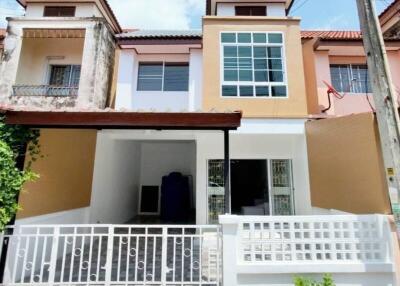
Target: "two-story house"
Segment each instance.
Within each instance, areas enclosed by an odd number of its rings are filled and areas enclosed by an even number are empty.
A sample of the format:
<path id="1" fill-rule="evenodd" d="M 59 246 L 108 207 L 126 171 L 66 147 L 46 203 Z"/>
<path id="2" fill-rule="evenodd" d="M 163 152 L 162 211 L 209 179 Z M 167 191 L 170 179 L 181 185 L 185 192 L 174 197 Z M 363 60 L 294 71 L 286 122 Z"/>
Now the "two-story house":
<path id="1" fill-rule="evenodd" d="M 397 277 L 395 265 L 398 253 L 386 215 L 390 210 L 373 114 L 351 122 L 338 122 L 323 118 L 351 113 L 332 98 L 329 109 L 324 81 L 352 94 L 359 102 L 370 99 L 360 35 L 356 33 L 301 32 L 300 18 L 288 16 L 294 0 L 207 0 L 202 30 L 135 30 L 123 31 L 106 0 L 80 1 L 27 0 L 21 3 L 26 9 L 26 16 L 9 19 L 0 71 L 0 102 L 8 124 L 20 124 L 41 130 L 41 151 L 44 156 L 34 164 L 34 170 L 40 174 L 40 180 L 28 184 L 18 200 L 21 206 L 12 234 L 0 238 L 5 246 L 1 252 L 5 283 L 11 285 L 76 285 L 292 285 L 293 276 L 305 273 L 315 277 L 325 273 L 333 273 L 338 285 L 395 285 Z M 398 42 L 392 39 L 388 48 L 395 59 Z M 357 76 L 356 84 L 346 87 L 346 80 L 352 82 L 353 73 Z M 359 92 L 369 97 L 353 95 Z"/>

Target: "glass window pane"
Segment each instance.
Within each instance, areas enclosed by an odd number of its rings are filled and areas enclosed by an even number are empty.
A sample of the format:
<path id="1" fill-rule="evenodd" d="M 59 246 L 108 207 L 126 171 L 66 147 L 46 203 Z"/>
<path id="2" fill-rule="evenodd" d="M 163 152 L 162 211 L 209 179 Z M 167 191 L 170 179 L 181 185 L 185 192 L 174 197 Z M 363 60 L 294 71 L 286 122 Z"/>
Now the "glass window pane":
<path id="1" fill-rule="evenodd" d="M 267 56 L 267 52 L 266 47 L 254 47 L 254 58 L 266 58 Z"/>
<path id="2" fill-rule="evenodd" d="M 331 65 L 330 67 L 331 79 L 333 87 L 338 91 L 342 92 L 343 90 L 341 81 L 340 66 L 335 65 Z"/>
<path id="3" fill-rule="evenodd" d="M 238 36 L 238 42 L 241 43 L 251 43 L 251 33 L 239 33 Z"/>
<path id="4" fill-rule="evenodd" d="M 267 39 L 267 38 L 265 33 L 254 33 L 253 36 L 253 42 L 256 43 L 266 43 Z"/>
<path id="5" fill-rule="evenodd" d="M 255 81 L 258 82 L 268 82 L 268 72 L 266 71 L 255 71 L 254 73 L 255 77 Z"/>
<path id="6" fill-rule="evenodd" d="M 237 58 L 224 58 L 224 68 L 237 68 L 238 66 L 238 62 Z"/>
<path id="7" fill-rule="evenodd" d="M 164 91 L 188 91 L 189 77 L 189 65 L 186 63 L 181 63 L 175 64 L 169 63 L 165 65 L 164 76 Z"/>
<path id="8" fill-rule="evenodd" d="M 286 97 L 287 95 L 286 90 L 286 86 L 272 86 L 271 89 L 272 97 Z"/>
<path id="9" fill-rule="evenodd" d="M 268 50 L 268 57 L 271 58 L 280 58 L 282 57 L 281 48 L 279 47 L 269 47 Z"/>
<path id="10" fill-rule="evenodd" d="M 79 86 L 80 77 L 81 71 L 81 66 L 79 65 L 74 65 L 73 67 L 72 65 L 72 70 L 71 81 L 70 85 L 75 87 Z"/>
<path id="11" fill-rule="evenodd" d="M 352 65 L 353 75 L 353 77 L 357 79 L 357 83 L 356 85 L 357 87 L 356 92 L 363 93 L 370 93 L 371 91 L 371 87 L 368 73 L 368 69 L 367 65 Z"/>
<path id="12" fill-rule="evenodd" d="M 350 76 L 351 78 L 350 71 L 350 66 L 348 65 L 331 65 L 331 76 L 332 84 L 337 91 L 342 92 L 350 92 L 351 86 L 351 81 Z"/>
<path id="13" fill-rule="evenodd" d="M 254 69 L 261 69 L 265 70 L 268 69 L 267 64 L 267 60 L 265 59 L 255 59 L 254 62 Z"/>
<path id="14" fill-rule="evenodd" d="M 236 70 L 225 70 L 224 73 L 224 81 L 237 81 L 238 79 L 238 71 Z"/>
<path id="15" fill-rule="evenodd" d="M 222 33 L 221 35 L 221 39 L 222 43 L 236 43 L 236 34 L 234 33 Z"/>
<path id="16" fill-rule="evenodd" d="M 234 46 L 224 46 L 224 57 L 237 57 L 238 55 L 238 47 Z"/>
<path id="17" fill-rule="evenodd" d="M 139 65 L 138 78 L 138 85 L 137 89 L 140 91 L 160 91 L 162 90 L 163 64 L 156 64 L 140 63 Z"/>
<path id="18" fill-rule="evenodd" d="M 253 96 L 253 86 L 240 86 L 240 96 L 242 97 L 246 97 Z"/>
<path id="19" fill-rule="evenodd" d="M 68 81 L 70 80 L 71 66 L 64 65 L 66 66 L 58 65 L 54 65 L 52 66 L 51 67 L 51 71 L 50 76 L 49 85 L 60 86 L 69 86 L 70 82 Z"/>
<path id="20" fill-rule="evenodd" d="M 243 47 L 239 47 L 239 57 L 251 57 L 252 55 L 252 50 L 250 46 L 245 46 Z"/>
<path id="21" fill-rule="evenodd" d="M 281 71 L 277 71 L 273 70 L 275 71 L 270 71 L 269 73 L 269 77 L 271 82 L 283 82 L 283 72 Z"/>
<path id="22" fill-rule="evenodd" d="M 243 68 L 250 69 L 252 68 L 252 62 L 251 58 L 239 58 L 239 68 Z"/>
<path id="23" fill-rule="evenodd" d="M 253 79 L 252 70 L 239 70 L 239 81 L 253 81 Z"/>
<path id="24" fill-rule="evenodd" d="M 283 68 L 282 64 L 282 60 L 278 59 L 269 59 L 268 62 L 269 69 L 282 70 Z"/>
<path id="25" fill-rule="evenodd" d="M 282 34 L 274 33 L 272 33 L 268 35 L 269 44 L 270 43 L 282 43 L 283 41 L 283 39 Z"/>
<path id="26" fill-rule="evenodd" d="M 225 85 L 223 86 L 222 87 L 222 96 L 228 96 L 226 97 L 233 96 L 237 96 L 237 86 L 233 85 Z"/>
<path id="27" fill-rule="evenodd" d="M 256 86 L 256 96 L 258 97 L 269 96 L 269 87 L 267 86 Z"/>

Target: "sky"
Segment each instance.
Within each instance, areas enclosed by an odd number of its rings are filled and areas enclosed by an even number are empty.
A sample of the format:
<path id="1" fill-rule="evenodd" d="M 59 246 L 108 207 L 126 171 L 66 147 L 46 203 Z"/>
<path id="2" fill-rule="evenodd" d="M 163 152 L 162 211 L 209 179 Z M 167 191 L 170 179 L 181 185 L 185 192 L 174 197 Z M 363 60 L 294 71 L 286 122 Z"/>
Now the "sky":
<path id="1" fill-rule="evenodd" d="M 156 29 L 201 29 L 201 17 L 205 12 L 205 0 L 108 0 L 117 17 L 123 28 Z M 359 28 L 356 4 L 356 0 L 295 0 L 291 13 L 292 16 L 298 16 L 302 18 L 301 27 L 306 30 L 358 30 Z M 5 17 L 23 15 L 23 11 L 16 2 L 16 0 L 0 0 L 0 27 L 6 27 Z M 390 4 L 393 0 L 376 0 L 377 13 L 382 12 L 384 8 Z"/>

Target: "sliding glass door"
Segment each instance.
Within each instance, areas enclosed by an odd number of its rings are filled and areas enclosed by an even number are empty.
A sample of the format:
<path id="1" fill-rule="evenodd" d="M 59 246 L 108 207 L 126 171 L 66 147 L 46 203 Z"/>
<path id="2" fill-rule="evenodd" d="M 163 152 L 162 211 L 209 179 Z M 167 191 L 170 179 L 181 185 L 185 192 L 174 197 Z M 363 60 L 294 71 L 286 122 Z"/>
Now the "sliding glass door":
<path id="1" fill-rule="evenodd" d="M 261 159 L 241 160 L 231 159 L 231 204 L 232 214 L 243 215 L 294 215 L 294 199 L 292 177 L 292 164 L 291 160 L 283 159 L 272 159 L 274 160 Z M 207 180 L 208 192 L 208 222 L 211 224 L 218 222 L 218 216 L 224 213 L 224 160 L 208 160 L 208 176 Z"/>

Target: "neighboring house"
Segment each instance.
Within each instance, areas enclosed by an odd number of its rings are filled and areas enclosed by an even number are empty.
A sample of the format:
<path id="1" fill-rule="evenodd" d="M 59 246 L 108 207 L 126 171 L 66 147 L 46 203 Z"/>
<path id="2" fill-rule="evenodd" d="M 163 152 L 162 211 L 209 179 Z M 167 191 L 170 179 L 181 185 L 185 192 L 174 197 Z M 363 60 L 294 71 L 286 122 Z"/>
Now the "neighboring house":
<path id="1" fill-rule="evenodd" d="M 5 240 L 1 253 L 6 284 L 15 285 L 29 284 L 164 285 L 267 285 L 292 285 L 293 276 L 304 273 L 317 276 L 327 272 L 333 273 L 338 285 L 395 285 L 398 253 L 387 216 L 391 213 L 374 115 L 370 113 L 326 120 L 327 115 L 342 115 L 370 110 L 340 107 L 336 102 L 324 113 L 327 97 L 321 81 L 333 82 L 331 72 L 341 75 L 342 68 L 349 72 L 357 71 L 359 78 L 365 77 L 360 33 L 300 32 L 300 18 L 288 16 L 293 0 L 207 0 L 202 31 L 150 30 L 121 30 L 106 0 L 80 1 L 27 0 L 20 3 L 27 9 L 24 17 L 10 18 L 0 73 L 0 103 L 7 122 L 41 129 L 41 147 L 44 157 L 33 164 L 40 177 L 37 182 L 29 183 L 19 199 L 22 209 L 18 214 L 15 228 Z M 368 86 L 359 82 L 354 92 L 368 92 Z M 394 52 L 399 42 L 391 40 L 389 50 Z M 336 79 L 336 87 L 344 84 Z"/>
<path id="2" fill-rule="evenodd" d="M 366 58 L 363 45 L 361 32 L 355 31 L 304 31 L 302 33 L 304 60 L 306 67 L 305 72 L 308 90 L 309 110 L 310 114 L 322 114 L 341 116 L 355 113 L 370 112 L 374 111 L 374 105 L 368 71 Z M 400 102 L 400 77 L 399 73 L 400 61 L 400 38 L 385 38 L 386 50 L 393 82 L 394 88 L 398 101 Z M 326 83 L 334 87 L 337 91 L 343 95 L 343 99 L 331 94 L 328 99 Z"/>

